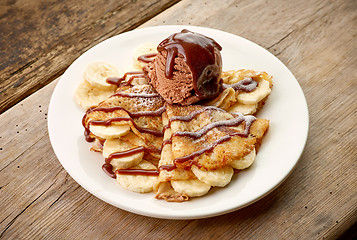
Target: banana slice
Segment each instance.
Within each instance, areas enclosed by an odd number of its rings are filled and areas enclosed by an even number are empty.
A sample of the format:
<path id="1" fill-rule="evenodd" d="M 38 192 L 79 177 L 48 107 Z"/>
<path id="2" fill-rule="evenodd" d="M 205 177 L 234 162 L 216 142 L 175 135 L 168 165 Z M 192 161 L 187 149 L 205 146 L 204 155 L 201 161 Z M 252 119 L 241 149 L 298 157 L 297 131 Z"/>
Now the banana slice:
<path id="1" fill-rule="evenodd" d="M 130 131 L 130 126 L 127 124 L 122 124 L 120 125 L 111 125 L 107 126 L 99 125 L 91 125 L 89 126 L 89 130 L 96 136 L 106 139 L 112 139 L 117 138 L 126 134 Z"/>
<path id="2" fill-rule="evenodd" d="M 238 102 L 245 104 L 256 104 L 270 94 L 271 91 L 270 84 L 269 82 L 265 80 L 260 80 L 257 87 L 254 91 L 246 93 L 245 92 L 238 94 L 237 98 Z"/>
<path id="3" fill-rule="evenodd" d="M 116 67 L 108 63 L 102 62 L 95 62 L 90 64 L 89 64 L 86 69 L 84 75 L 84 79 L 91 84 L 91 85 L 100 89 L 107 90 L 114 90 L 117 86 L 107 83 L 106 80 L 109 77 L 116 77 L 120 76 L 120 74 Z"/>
<path id="4" fill-rule="evenodd" d="M 101 101 L 103 101 L 109 97 L 114 93 L 114 90 L 105 90 L 99 89 L 90 85 L 87 81 L 82 81 L 78 86 L 75 92 L 74 96 L 75 100 L 82 108 L 87 109 L 92 106 L 98 105 Z"/>
<path id="5" fill-rule="evenodd" d="M 206 194 L 207 194 L 211 187 L 212 186 L 208 185 L 201 181 L 197 179 L 193 179 L 195 180 L 185 180 L 171 181 L 171 184 L 175 191 L 179 193 L 188 195 L 190 197 L 195 197 L 202 196 Z"/>
<path id="6" fill-rule="evenodd" d="M 251 165 L 254 161 L 256 156 L 256 152 L 254 148 L 250 153 L 242 158 L 243 159 L 236 160 L 230 163 L 230 167 L 231 166 L 236 169 L 245 169 L 251 166 Z"/>
<path id="7" fill-rule="evenodd" d="M 112 158 L 111 162 L 109 163 L 113 166 L 113 170 L 130 168 L 137 165 L 142 161 L 144 154 L 144 152 L 140 152 L 135 154 L 123 157 L 117 158 Z M 108 158 L 110 154 L 117 152 L 121 152 L 135 148 L 136 147 L 124 142 L 119 139 L 108 139 L 110 140 L 106 140 L 103 146 L 103 157 Z"/>
<path id="8" fill-rule="evenodd" d="M 132 175 L 126 175 L 117 173 L 117 180 L 121 186 L 122 186 L 126 189 L 134 192 L 143 193 L 152 192 L 153 190 L 153 186 L 157 179 L 157 177 L 155 176 Z M 133 169 L 145 169 L 150 170 L 157 169 L 154 165 L 147 161 L 143 160 L 137 166 L 132 168 Z"/>
<path id="9" fill-rule="evenodd" d="M 239 112 L 245 115 L 252 114 L 253 114 L 257 111 L 258 105 L 259 104 L 243 104 L 239 102 L 236 102 L 235 104 L 231 106 L 228 110 L 230 113 Z"/>
<path id="10" fill-rule="evenodd" d="M 135 51 L 134 54 L 134 65 L 136 69 L 141 70 L 148 63 L 143 62 L 138 60 L 138 57 L 143 56 L 141 55 L 152 54 L 157 53 L 157 44 L 151 43 L 146 43 L 139 46 L 138 47 Z"/>
<path id="11" fill-rule="evenodd" d="M 201 169 L 194 165 L 193 165 L 191 169 L 197 178 L 208 185 L 212 186 L 216 186 L 223 187 L 227 185 L 230 182 L 234 172 L 232 167 L 228 165 L 218 169 L 206 171 Z"/>
<path id="12" fill-rule="evenodd" d="M 131 77 L 135 76 L 131 81 L 130 85 L 145 85 L 149 84 L 147 79 L 144 77 L 138 77 L 138 74 L 129 74 L 132 72 L 139 72 L 143 69 L 138 70 L 140 69 L 135 68 L 135 66 L 130 66 L 125 69 L 126 74 L 127 73 L 128 73 L 125 80 L 128 81 L 129 81 Z"/>
<path id="13" fill-rule="evenodd" d="M 215 99 L 207 103 L 206 105 L 215 106 L 224 109 L 224 110 L 228 110 L 230 106 L 237 102 L 236 100 L 234 88 L 225 88 L 227 89 L 223 90 L 221 94 Z"/>

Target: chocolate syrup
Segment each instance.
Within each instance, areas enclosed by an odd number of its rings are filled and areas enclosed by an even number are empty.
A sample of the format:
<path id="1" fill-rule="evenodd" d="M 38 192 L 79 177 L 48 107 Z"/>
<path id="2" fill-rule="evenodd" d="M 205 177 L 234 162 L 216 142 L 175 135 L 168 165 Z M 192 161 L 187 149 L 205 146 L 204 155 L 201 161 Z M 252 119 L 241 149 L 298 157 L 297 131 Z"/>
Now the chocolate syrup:
<path id="1" fill-rule="evenodd" d="M 160 153 L 161 151 L 161 149 L 152 148 L 148 147 L 140 146 L 138 147 L 124 151 L 119 152 L 115 152 L 109 155 L 108 158 L 105 159 L 105 163 L 110 163 L 113 158 L 118 158 L 130 156 L 134 155 L 138 153 L 146 152 L 150 153 L 151 152 Z"/>
<path id="2" fill-rule="evenodd" d="M 205 111 L 209 110 L 213 110 L 217 111 L 226 112 L 222 109 L 217 107 L 212 106 L 208 106 L 200 109 L 196 110 L 192 112 L 188 115 L 184 116 L 175 116 L 169 119 L 169 126 L 167 127 L 170 127 L 171 122 L 176 121 L 181 121 L 188 122 L 192 120 L 198 115 L 204 112 Z"/>
<path id="3" fill-rule="evenodd" d="M 141 169 L 119 169 L 114 172 L 116 173 L 124 175 L 135 175 L 152 176 L 157 176 L 159 175 L 159 171 L 154 169 L 153 170 Z"/>
<path id="4" fill-rule="evenodd" d="M 166 109 L 165 105 L 156 110 L 152 111 L 151 111 L 131 112 L 122 107 L 118 106 L 113 106 L 115 107 L 97 107 L 89 109 L 88 108 L 87 114 L 91 112 L 98 111 L 108 112 L 112 112 L 118 110 L 122 110 L 126 112 L 129 116 L 133 118 L 137 118 L 145 116 L 161 116 L 162 114 Z"/>
<path id="5" fill-rule="evenodd" d="M 182 131 L 178 131 L 172 134 L 172 137 L 177 136 L 184 136 L 189 137 L 195 139 L 197 139 L 201 137 L 207 133 L 210 130 L 214 128 L 225 126 L 237 126 L 244 121 L 244 118 L 234 118 L 232 119 L 219 121 L 211 123 L 205 126 L 198 131 L 196 132 Z"/>
<path id="6" fill-rule="evenodd" d="M 171 79 L 173 76 L 174 67 L 175 63 L 175 59 L 178 55 L 182 55 L 190 69 L 193 77 L 193 87 L 195 91 L 195 95 L 202 99 L 208 99 L 216 97 L 221 90 L 221 86 L 222 82 L 220 77 L 222 65 L 222 60 L 219 52 L 222 48 L 217 42 L 210 38 L 200 34 L 192 32 L 184 28 L 180 33 L 176 33 L 170 36 L 159 44 L 157 48 L 159 52 L 163 51 L 167 51 L 165 77 Z"/>
<path id="7" fill-rule="evenodd" d="M 164 170 L 171 171 L 177 168 L 176 165 L 172 164 L 167 164 L 165 165 L 161 165 L 159 168 L 159 170 Z"/>
<path id="8" fill-rule="evenodd" d="M 244 79 L 236 83 L 232 84 L 223 84 L 223 89 L 230 88 L 230 87 L 237 91 L 250 92 L 255 90 L 258 85 L 258 83 L 252 78 L 246 78 L 248 79 Z"/>
<path id="9" fill-rule="evenodd" d="M 134 122 L 132 118 L 128 117 L 117 117 L 106 120 L 92 120 L 88 122 L 88 125 L 92 124 L 93 125 L 109 126 L 112 122 L 129 121 L 133 124 L 133 125 L 139 132 L 151 134 L 155 136 L 161 137 L 163 136 L 163 132 L 147 128 L 140 127 Z"/>
<path id="10" fill-rule="evenodd" d="M 129 86 L 134 79 L 137 78 L 145 78 L 145 76 L 143 72 L 141 71 L 133 71 L 129 72 L 126 72 L 123 77 L 110 77 L 106 79 L 106 82 L 110 84 L 118 86 L 118 87 Z M 125 81 L 128 75 L 132 75 L 129 79 L 128 81 Z"/>
<path id="11" fill-rule="evenodd" d="M 112 178 L 114 178 L 115 180 L 116 176 L 115 174 L 112 170 L 112 166 L 113 165 L 109 164 L 106 163 L 102 165 L 102 168 L 105 173 Z"/>
<path id="12" fill-rule="evenodd" d="M 109 155 L 105 160 L 105 162 L 102 167 L 105 172 L 110 176 L 111 176 L 112 178 L 113 174 L 115 179 L 115 173 L 123 174 L 128 175 L 137 175 L 154 176 L 158 176 L 160 171 L 156 170 L 136 169 L 120 169 L 115 171 L 117 172 L 113 173 L 112 170 L 112 166 L 110 163 L 113 158 L 119 158 L 124 157 L 131 156 L 138 153 L 147 152 L 153 152 L 160 153 L 162 149 L 149 148 L 151 147 L 149 147 L 140 146 L 135 148 L 120 152 L 116 152 Z"/>
<path id="13" fill-rule="evenodd" d="M 137 60 L 145 63 L 149 63 L 153 61 L 154 59 L 155 56 L 156 58 L 157 53 L 151 53 L 149 54 L 145 54 L 138 57 Z"/>
<path id="14" fill-rule="evenodd" d="M 172 144 L 172 139 L 170 138 L 171 139 L 167 139 L 163 141 L 162 145 L 161 149 L 162 148 L 166 145 L 168 144 Z"/>
<path id="15" fill-rule="evenodd" d="M 90 136 L 90 130 L 87 128 L 86 127 L 84 132 L 85 140 L 88 142 L 93 142 L 95 139 L 94 138 Z"/>

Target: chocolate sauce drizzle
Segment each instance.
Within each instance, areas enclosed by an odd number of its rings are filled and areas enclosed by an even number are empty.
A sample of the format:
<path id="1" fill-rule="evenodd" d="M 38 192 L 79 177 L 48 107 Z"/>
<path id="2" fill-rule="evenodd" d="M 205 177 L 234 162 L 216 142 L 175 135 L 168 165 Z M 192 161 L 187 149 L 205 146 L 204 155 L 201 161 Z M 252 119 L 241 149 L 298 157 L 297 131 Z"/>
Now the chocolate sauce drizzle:
<path id="1" fill-rule="evenodd" d="M 232 84 L 223 84 L 223 89 L 229 88 L 233 88 L 236 91 L 251 92 L 255 90 L 258 85 L 257 81 L 256 81 L 252 78 L 246 78 L 248 79 L 244 79 L 236 83 Z"/>
<path id="2" fill-rule="evenodd" d="M 116 174 L 112 171 L 112 166 L 113 165 L 109 164 L 106 163 L 102 165 L 102 170 L 110 177 L 115 179 L 116 178 Z"/>
<path id="3" fill-rule="evenodd" d="M 103 164 L 102 169 L 111 177 L 116 176 L 116 173 L 120 174 L 131 175 L 138 175 L 153 176 L 157 176 L 159 175 L 159 171 L 155 169 L 151 170 L 143 169 L 122 169 L 116 170 L 114 174 L 112 170 L 112 165 L 110 164 L 113 158 L 118 158 L 130 156 L 134 155 L 138 153 L 146 152 L 148 153 L 152 152 L 157 153 L 161 153 L 161 149 L 152 148 L 148 147 L 140 146 L 135 148 L 124 151 L 112 153 L 105 159 L 105 163 Z M 110 170 L 109 168 L 110 165 Z"/>
<path id="4" fill-rule="evenodd" d="M 152 148 L 148 147 L 141 146 L 131 149 L 125 151 L 117 152 L 111 154 L 105 159 L 105 163 L 110 163 L 113 158 L 118 158 L 130 156 L 135 155 L 135 154 L 144 152 L 151 153 L 149 152 L 157 153 L 161 153 L 161 149 Z"/>
<path id="5" fill-rule="evenodd" d="M 115 171 L 115 173 L 125 175 L 136 175 L 153 176 L 158 176 L 159 174 L 159 170 L 153 169 L 152 170 L 146 169 L 119 169 Z"/>
<path id="6" fill-rule="evenodd" d="M 120 106 L 114 106 L 112 107 L 98 107 L 90 108 L 88 109 L 86 114 L 96 111 L 111 112 L 118 110 L 122 110 L 126 112 L 131 118 L 137 118 L 145 116 L 161 116 L 164 111 L 167 109 L 165 108 L 167 107 L 163 106 L 156 110 L 152 111 L 145 111 L 135 112 L 131 112 Z"/>
<path id="7" fill-rule="evenodd" d="M 156 58 L 157 53 L 151 53 L 149 54 L 145 54 L 138 57 L 137 60 L 145 63 L 149 63 L 153 61 L 154 59 L 155 56 Z"/>
<path id="8" fill-rule="evenodd" d="M 131 72 L 126 72 L 123 77 L 110 77 L 106 79 L 106 82 L 110 84 L 115 85 L 119 87 L 128 86 L 130 86 L 131 82 L 136 78 L 145 78 L 145 76 L 143 72 L 141 71 L 129 71 Z M 129 81 L 125 81 L 128 75 L 129 76 L 132 75 L 128 80 Z"/>
<path id="9" fill-rule="evenodd" d="M 107 126 L 111 125 L 112 122 L 119 122 L 124 121 L 131 122 L 131 123 L 139 132 L 151 134 L 158 137 L 162 137 L 164 132 L 142 127 L 141 127 L 136 124 L 132 118 L 128 117 L 116 117 L 106 120 L 92 120 L 88 122 L 88 125 L 96 125 Z"/>
<path id="10" fill-rule="evenodd" d="M 157 48 L 158 52 L 167 51 L 165 74 L 166 78 L 171 79 L 174 71 L 175 59 L 179 54 L 183 56 L 185 61 L 190 68 L 193 78 L 193 86 L 195 91 L 195 95 L 202 99 L 208 99 L 216 97 L 221 90 L 221 81 L 220 77 L 222 65 L 221 55 L 218 53 L 222 48 L 215 40 L 200 34 L 192 32 L 184 28 L 181 32 L 173 34 L 159 44 Z"/>
<path id="11" fill-rule="evenodd" d="M 172 137 L 177 136 L 184 136 L 189 137 L 195 139 L 197 139 L 201 137 L 207 133 L 211 129 L 223 126 L 227 127 L 232 126 L 236 126 L 243 122 L 245 120 L 242 118 L 234 118 L 232 119 L 219 121 L 211 123 L 205 126 L 198 131 L 197 132 L 179 131 L 172 134 Z"/>

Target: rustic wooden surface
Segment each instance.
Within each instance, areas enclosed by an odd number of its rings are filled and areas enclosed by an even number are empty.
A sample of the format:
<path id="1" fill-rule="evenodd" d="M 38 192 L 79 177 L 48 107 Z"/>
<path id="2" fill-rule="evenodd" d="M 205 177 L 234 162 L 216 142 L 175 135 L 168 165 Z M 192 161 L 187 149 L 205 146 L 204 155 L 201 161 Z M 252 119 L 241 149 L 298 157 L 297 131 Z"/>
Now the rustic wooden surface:
<path id="1" fill-rule="evenodd" d="M 92 0 L 72 0 L 60 2 L 53 0 L 43 0 L 29 1 L 25 0 L 15 1 L 10 0 L 5 3 L 0 3 L 0 51 L 0 113 L 9 108 L 24 98 L 52 81 L 62 74 L 69 65 L 85 51 L 102 41 L 110 37 L 134 28 L 176 3 L 179 0 L 143 0 L 139 1 L 115 0 L 102 1 Z"/>
<path id="2" fill-rule="evenodd" d="M 111 9 L 100 8 L 94 0 L 85 11 L 74 1 L 59 3 L 53 2 L 23 16 L 17 14 L 20 7 L 24 13 L 28 3 L 24 1 L 8 1 L 8 6 L 0 8 L 0 33 L 6 38 L 0 37 L 1 109 L 11 108 L 0 115 L 0 239 L 72 238 L 107 239 L 114 238 L 137 239 L 335 239 L 344 234 L 343 238 L 350 238 L 355 232 L 352 227 L 357 219 L 356 130 L 357 124 L 356 82 L 357 76 L 357 2 L 353 0 L 345 1 L 292 1 L 241 0 L 191 1 L 183 0 L 169 8 L 173 1 L 134 1 L 126 5 L 121 0 Z M 49 141 L 47 129 L 47 111 L 50 97 L 57 81 L 52 81 L 82 52 L 99 42 L 122 31 L 133 28 L 144 22 L 140 27 L 170 24 L 188 24 L 216 28 L 239 35 L 257 43 L 270 51 L 288 66 L 299 82 L 306 96 L 310 115 L 310 131 L 306 147 L 297 166 L 287 180 L 273 192 L 259 201 L 243 209 L 222 216 L 200 220 L 178 221 L 144 217 L 115 208 L 93 196 L 77 184 L 64 170 L 54 154 Z M 41 17 L 39 24 L 24 21 L 28 18 L 36 19 Z M 41 36 L 31 40 L 35 27 Z M 10 36 L 22 38 L 9 43 Z M 47 21 L 53 17 L 53 13 L 57 13 L 57 20 Z M 31 92 L 36 92 L 20 102 Z M 56 27 L 45 27 L 46 23 Z M 37 88 L 46 85 L 42 90 Z"/>

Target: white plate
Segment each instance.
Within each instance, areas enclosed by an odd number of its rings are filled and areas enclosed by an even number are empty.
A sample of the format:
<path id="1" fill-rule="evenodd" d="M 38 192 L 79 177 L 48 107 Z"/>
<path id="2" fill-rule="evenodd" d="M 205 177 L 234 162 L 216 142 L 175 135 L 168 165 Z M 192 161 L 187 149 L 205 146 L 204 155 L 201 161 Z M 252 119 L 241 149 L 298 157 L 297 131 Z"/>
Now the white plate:
<path id="1" fill-rule="evenodd" d="M 214 216 L 230 212 L 246 206 L 258 200 L 276 188 L 289 174 L 297 163 L 306 142 L 308 131 L 308 111 L 306 101 L 302 91 L 296 79 L 283 63 L 270 53 L 256 44 L 238 36 L 217 30 L 199 27 L 187 26 L 160 26 L 130 31 L 111 38 L 93 47 L 73 62 L 58 82 L 51 99 L 48 115 L 48 125 L 50 140 L 56 155 L 67 172 L 83 187 L 91 193 L 106 202 L 122 209 L 142 215 L 160 218 L 175 219 L 194 219 Z M 118 183 L 103 172 L 101 166 L 104 160 L 100 154 L 89 151 L 91 145 L 85 141 L 81 122 L 84 112 L 75 103 L 73 97 L 75 89 L 81 80 L 87 64 L 96 61 L 106 61 L 115 65 L 124 72 L 132 63 L 133 50 L 140 44 L 150 42 L 157 43 L 174 33 L 180 31 L 185 28 L 201 33 L 216 40 L 222 47 L 223 70 L 240 69 L 244 68 L 265 71 L 274 76 L 274 85 L 273 90 L 264 107 L 259 113 L 258 117 L 269 119 L 271 124 L 254 163 L 250 168 L 236 175 L 227 187 L 212 189 L 208 195 L 181 203 L 171 203 L 155 199 L 153 193 L 145 194 L 130 192 L 122 188 Z"/>

